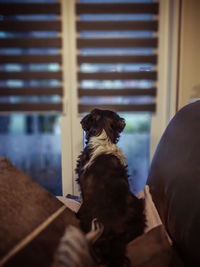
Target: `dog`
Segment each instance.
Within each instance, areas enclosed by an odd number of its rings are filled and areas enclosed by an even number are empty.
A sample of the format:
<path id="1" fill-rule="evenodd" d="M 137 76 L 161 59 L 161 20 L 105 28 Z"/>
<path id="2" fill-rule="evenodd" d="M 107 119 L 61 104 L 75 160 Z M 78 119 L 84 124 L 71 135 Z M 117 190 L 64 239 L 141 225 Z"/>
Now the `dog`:
<path id="1" fill-rule="evenodd" d="M 82 199 L 82 204 L 77 215 L 80 220 L 82 230 L 87 233 L 90 229 L 91 222 L 95 217 L 104 227 L 103 233 L 93 246 L 94 256 L 98 264 L 103 264 L 109 267 L 127 266 L 130 266 L 130 262 L 126 257 L 126 244 L 143 233 L 145 226 L 144 201 L 136 197 L 131 193 L 128 181 L 128 175 L 126 161 L 122 152 L 117 146 L 118 139 L 125 126 L 125 121 L 115 112 L 107 110 L 94 109 L 82 119 L 81 124 L 86 136 L 86 146 L 78 158 L 76 172 L 78 177 L 77 180 L 80 188 Z"/>

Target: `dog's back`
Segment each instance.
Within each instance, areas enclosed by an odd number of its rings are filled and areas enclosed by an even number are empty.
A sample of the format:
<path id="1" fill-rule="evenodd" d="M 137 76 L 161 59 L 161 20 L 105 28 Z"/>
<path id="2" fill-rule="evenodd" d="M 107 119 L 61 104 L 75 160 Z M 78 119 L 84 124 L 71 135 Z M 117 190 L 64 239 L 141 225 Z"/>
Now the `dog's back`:
<path id="1" fill-rule="evenodd" d="M 78 214 L 81 221 L 81 225 L 84 231 L 88 232 L 90 229 L 91 222 L 93 218 L 97 218 L 104 226 L 104 232 L 101 238 L 95 243 L 95 250 L 100 258 L 105 260 L 108 264 L 108 266 L 123 266 L 125 258 L 125 248 L 127 243 L 144 232 L 143 200 L 138 200 L 130 191 L 128 182 L 126 167 L 122 166 L 118 158 L 111 154 L 109 155 L 100 155 L 96 158 L 91 166 L 85 171 L 82 185 L 83 203 Z"/>

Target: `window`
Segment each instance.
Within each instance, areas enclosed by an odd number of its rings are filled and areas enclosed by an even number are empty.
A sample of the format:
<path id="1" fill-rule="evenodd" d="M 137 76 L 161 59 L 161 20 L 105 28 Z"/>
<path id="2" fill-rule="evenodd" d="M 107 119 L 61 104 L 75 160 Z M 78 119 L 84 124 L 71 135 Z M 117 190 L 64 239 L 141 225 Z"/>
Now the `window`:
<path id="1" fill-rule="evenodd" d="M 0 36 L 0 138 L 0 156 L 4 155 L 14 164 L 25 172 L 34 180 L 43 186 L 52 193 L 58 195 L 62 194 L 61 144 L 61 122 L 60 113 L 62 110 L 62 90 L 61 83 L 62 77 L 61 68 L 62 58 L 59 49 L 61 46 L 61 41 L 58 36 L 61 29 L 61 22 L 58 18 L 60 11 L 60 5 L 56 1 L 48 0 L 44 1 L 40 0 L 34 2 L 34 4 L 30 4 L 31 1 L 14 1 L 10 0 L 0 4 L 0 23 L 1 27 Z"/>
<path id="2" fill-rule="evenodd" d="M 145 185 L 149 167 L 150 137 L 151 113 L 155 111 L 155 102 L 157 73 L 155 68 L 157 63 L 157 38 L 158 22 L 155 16 L 158 12 L 158 4 L 150 0 L 142 1 L 113 1 L 80 0 L 76 6 L 76 11 L 78 16 L 76 27 L 78 35 L 77 41 L 78 53 L 77 60 L 79 68 L 78 75 L 79 112 L 86 112 L 96 107 L 110 109 L 118 111 L 126 120 L 126 127 L 120 139 L 119 145 L 125 154 L 127 159 L 131 188 L 134 193 L 139 192 Z"/>
<path id="3" fill-rule="evenodd" d="M 147 174 L 150 159 L 149 152 L 154 150 L 167 123 L 168 99 L 172 98 L 168 96 L 169 46 L 169 5 L 170 1 L 136 0 L 108 0 L 103 1 L 93 0 L 57 0 L 8 0 L 0 3 L 0 138 L 7 141 L 0 141 L 0 155 L 6 154 L 14 163 L 54 194 L 78 193 L 76 186 L 74 172 L 77 158 L 83 146 L 83 134 L 80 124 L 81 117 L 95 107 L 113 109 L 120 113 L 126 120 L 127 125 L 119 144 L 126 155 L 129 168 L 131 188 L 135 193 L 143 187 Z M 23 146 L 19 147 L 20 139 L 24 141 Z"/>

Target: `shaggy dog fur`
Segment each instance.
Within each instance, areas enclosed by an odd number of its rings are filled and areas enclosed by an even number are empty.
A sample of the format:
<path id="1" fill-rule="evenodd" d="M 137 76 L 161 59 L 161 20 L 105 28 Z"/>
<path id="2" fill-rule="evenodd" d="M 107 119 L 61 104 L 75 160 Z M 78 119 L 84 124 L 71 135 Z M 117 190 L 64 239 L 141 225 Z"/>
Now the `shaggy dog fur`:
<path id="1" fill-rule="evenodd" d="M 125 126 L 124 119 L 120 118 L 116 113 L 108 110 L 104 110 L 94 109 L 89 115 L 85 116 L 81 122 L 82 128 L 86 133 L 87 145 L 79 157 L 76 170 L 78 177 L 77 181 L 79 183 L 82 196 L 82 204 L 78 214 L 82 228 L 85 232 L 89 232 L 92 219 L 95 218 L 104 225 L 104 231 L 102 235 L 96 242 L 94 246 L 95 256 L 101 264 L 106 264 L 106 266 L 124 266 L 128 261 L 125 256 L 127 243 L 143 233 L 145 227 L 144 204 L 143 200 L 137 199 L 130 191 L 128 180 L 127 168 L 125 158 L 121 151 L 116 145 L 120 134 L 123 130 Z"/>

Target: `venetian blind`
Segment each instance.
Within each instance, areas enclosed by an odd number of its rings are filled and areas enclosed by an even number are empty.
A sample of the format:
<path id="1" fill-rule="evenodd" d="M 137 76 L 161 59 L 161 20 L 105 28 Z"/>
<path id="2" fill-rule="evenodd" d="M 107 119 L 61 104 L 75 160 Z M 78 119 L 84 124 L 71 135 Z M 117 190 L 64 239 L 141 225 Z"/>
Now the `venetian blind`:
<path id="1" fill-rule="evenodd" d="M 0 30 L 3 35 L 0 39 L 0 62 L 1 66 L 0 71 L 0 112 L 21 111 L 62 111 L 62 96 L 63 92 L 61 84 L 62 80 L 62 73 L 61 69 L 62 61 L 61 49 L 62 45 L 62 41 L 60 36 L 61 28 L 61 21 L 59 18 L 61 11 L 61 7 L 60 3 L 7 3 L 0 3 Z"/>
<path id="2" fill-rule="evenodd" d="M 157 59 L 157 55 L 156 50 L 158 46 L 158 37 L 157 39 L 158 23 L 157 17 L 159 10 L 158 3 L 107 3 L 77 3 L 76 8 L 77 22 L 76 20 L 77 40 L 77 61 L 78 67 L 77 80 L 79 85 L 78 94 L 80 101 L 79 108 L 79 112 L 87 112 L 96 107 L 116 110 L 117 111 L 147 111 L 154 112 L 156 108 L 155 102 L 157 73 L 156 69 Z M 140 68 L 135 71 L 118 70 L 110 71 L 104 71 L 103 68 L 97 71 L 83 71 L 81 67 L 84 64 L 144 64 L 149 64 L 152 66 L 150 69 Z M 122 85 L 116 88 L 111 86 L 107 88 L 101 87 L 95 88 L 84 86 L 84 82 L 91 81 L 112 81 L 117 80 L 122 81 Z M 127 36 L 126 32 L 135 32 L 144 31 L 152 32 L 149 36 L 142 37 L 133 35 Z M 128 50 L 123 54 L 114 54 L 102 53 L 107 49 L 121 49 Z M 150 49 L 153 53 L 127 53 L 132 49 L 141 50 L 145 48 Z M 89 54 L 81 52 L 85 49 L 97 49 L 102 50 L 99 55 L 98 53 Z M 151 19 L 140 20 L 136 19 L 139 14 L 149 14 Z M 113 97 L 134 99 L 131 101 L 119 101 L 113 104 Z M 100 103 L 92 104 L 95 97 L 103 98 L 107 97 L 104 104 L 103 99 Z M 140 82 L 146 80 L 150 81 L 150 86 L 141 86 Z M 83 33 L 95 32 L 98 35 L 92 37 Z M 127 19 L 132 14 L 137 15 L 135 19 L 131 20 Z M 117 19 L 110 20 L 109 16 L 118 15 Z M 120 36 L 112 36 L 112 32 L 120 32 Z M 105 17 L 105 19 L 95 19 L 95 15 Z M 93 19 L 87 19 L 87 14 L 93 15 Z M 98 38 L 99 32 L 106 33 Z M 91 98 L 91 101 L 81 101 L 86 98 L 87 99 Z M 132 86 L 130 81 L 137 81 Z M 140 96 L 140 101 L 133 100 Z M 120 17 L 121 14 L 126 15 Z"/>

